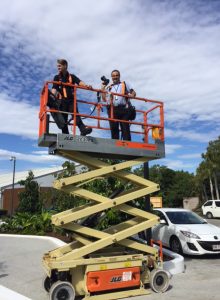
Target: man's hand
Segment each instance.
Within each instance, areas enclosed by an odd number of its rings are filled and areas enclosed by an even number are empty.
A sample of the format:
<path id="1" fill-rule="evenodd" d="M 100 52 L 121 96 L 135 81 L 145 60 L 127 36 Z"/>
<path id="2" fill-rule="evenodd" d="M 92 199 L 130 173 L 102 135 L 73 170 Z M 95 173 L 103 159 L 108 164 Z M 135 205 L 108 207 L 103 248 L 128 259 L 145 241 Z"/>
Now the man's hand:
<path id="1" fill-rule="evenodd" d="M 135 97 L 136 97 L 136 93 L 133 89 L 129 91 L 131 92 L 128 93 L 128 96 Z"/>
<path id="2" fill-rule="evenodd" d="M 92 86 L 91 85 L 87 85 L 85 82 L 81 81 L 79 82 L 79 86 L 82 86 L 87 88 L 92 89 Z"/>
<path id="3" fill-rule="evenodd" d="M 106 85 L 102 83 L 101 86 L 101 90 L 106 90 L 107 85 L 106 87 Z"/>

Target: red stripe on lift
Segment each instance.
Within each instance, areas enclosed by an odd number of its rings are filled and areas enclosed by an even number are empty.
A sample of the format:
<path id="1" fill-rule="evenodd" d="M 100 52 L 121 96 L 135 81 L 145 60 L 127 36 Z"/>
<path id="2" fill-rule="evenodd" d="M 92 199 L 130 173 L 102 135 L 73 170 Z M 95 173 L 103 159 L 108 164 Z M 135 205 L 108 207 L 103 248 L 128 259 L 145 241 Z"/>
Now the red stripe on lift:
<path id="1" fill-rule="evenodd" d="M 156 150 L 157 148 L 157 146 L 153 144 L 142 143 L 127 141 L 116 141 L 115 145 L 119 147 L 133 148 L 140 149 Z"/>

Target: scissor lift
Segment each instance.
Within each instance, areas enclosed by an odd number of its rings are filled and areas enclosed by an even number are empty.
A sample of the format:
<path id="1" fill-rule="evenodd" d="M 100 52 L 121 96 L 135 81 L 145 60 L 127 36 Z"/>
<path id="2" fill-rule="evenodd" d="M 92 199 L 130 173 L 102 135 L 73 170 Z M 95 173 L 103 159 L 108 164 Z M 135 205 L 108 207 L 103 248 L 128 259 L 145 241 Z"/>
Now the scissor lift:
<path id="1" fill-rule="evenodd" d="M 169 284 L 169 274 L 163 270 L 162 254 L 158 249 L 140 239 L 135 236 L 158 223 L 158 217 L 131 205 L 131 201 L 159 190 L 159 186 L 155 183 L 131 173 L 128 169 L 151 160 L 164 157 L 164 140 L 163 107 L 162 102 L 154 101 L 136 97 L 135 101 L 142 101 L 142 107 L 151 106 L 146 109 L 137 109 L 137 117 L 135 122 L 129 122 L 135 126 L 135 131 L 131 131 L 135 141 L 126 141 L 114 140 L 92 136 L 80 136 L 76 134 L 76 128 L 74 122 L 72 122 L 73 135 L 49 133 L 49 112 L 60 113 L 47 108 L 48 87 L 51 82 L 47 82 L 42 90 L 41 99 L 39 139 L 39 146 L 49 147 L 49 153 L 58 155 L 88 167 L 87 172 L 55 181 L 54 187 L 64 191 L 81 197 L 86 200 L 86 204 L 57 214 L 52 217 L 52 223 L 71 232 L 75 240 L 71 243 L 46 253 L 43 258 L 43 264 L 47 275 L 44 281 L 44 286 L 52 300 L 61 299 L 74 299 L 78 296 L 83 296 L 83 299 L 117 299 L 132 296 L 149 294 L 150 287 L 157 292 L 164 292 Z M 103 196 L 85 189 L 83 185 L 89 181 L 109 176 L 118 178 L 125 184 L 129 181 L 131 188 L 118 194 L 113 198 Z M 126 221 L 110 227 L 103 231 L 96 230 L 90 221 L 101 217 L 111 208 L 123 212 L 129 216 Z M 101 131 L 108 130 L 108 122 L 109 118 L 104 115 L 103 108 L 106 104 L 82 100 L 77 95 L 77 91 L 80 87 L 72 86 L 78 102 L 96 105 L 96 115 L 84 114 L 82 115 L 93 120 L 93 128 Z M 155 120 L 156 111 L 160 112 L 157 123 L 149 123 L 149 114 L 152 113 Z M 109 164 L 99 158 L 121 159 L 121 163 Z M 76 107 L 74 104 L 73 119 L 77 116 Z M 91 93 L 100 93 L 100 90 L 90 89 Z M 153 136 L 152 142 L 149 142 L 149 135 L 151 131 Z M 141 131 L 136 130 L 141 127 Z M 140 138 L 135 138 L 136 134 Z"/>

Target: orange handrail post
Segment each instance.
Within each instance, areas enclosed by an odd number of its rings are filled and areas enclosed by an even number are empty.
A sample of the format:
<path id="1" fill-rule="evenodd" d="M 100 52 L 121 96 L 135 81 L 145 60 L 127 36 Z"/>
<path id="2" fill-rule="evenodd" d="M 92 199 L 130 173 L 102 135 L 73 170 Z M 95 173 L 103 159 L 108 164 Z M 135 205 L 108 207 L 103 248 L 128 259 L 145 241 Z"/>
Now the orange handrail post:
<path id="1" fill-rule="evenodd" d="M 163 250 L 162 241 L 158 240 L 159 241 L 154 241 L 152 238 L 150 241 L 150 246 L 154 247 L 152 246 L 155 244 L 157 244 L 159 247 L 159 256 L 162 262 L 163 260 Z"/>
<path id="2" fill-rule="evenodd" d="M 73 135 L 76 135 L 76 125 L 77 109 L 77 89 L 75 85 L 74 87 L 74 91 L 73 106 Z"/>
<path id="3" fill-rule="evenodd" d="M 45 133 L 46 133 L 47 125 L 46 110 L 47 106 L 48 92 L 48 84 L 46 83 L 43 88 L 41 92 L 40 100 L 40 104 L 39 121 L 40 119 L 39 126 L 39 136 L 40 136 Z"/>

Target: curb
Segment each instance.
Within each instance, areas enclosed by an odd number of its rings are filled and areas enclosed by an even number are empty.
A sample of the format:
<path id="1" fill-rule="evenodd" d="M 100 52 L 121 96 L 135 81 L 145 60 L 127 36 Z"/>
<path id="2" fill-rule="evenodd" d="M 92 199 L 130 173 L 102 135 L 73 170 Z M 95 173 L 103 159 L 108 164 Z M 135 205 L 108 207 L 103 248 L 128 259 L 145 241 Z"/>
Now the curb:
<path id="1" fill-rule="evenodd" d="M 19 300 L 30 300 L 32 299 L 28 298 L 27 297 L 20 294 L 1 285 L 0 286 L 0 290 L 1 300 L 16 300 L 14 299 Z"/>
<path id="2" fill-rule="evenodd" d="M 42 236 L 28 235 L 24 235 L 8 234 L 0 234 L 0 237 L 8 237 L 19 238 L 36 239 L 48 240 L 52 242 L 57 246 L 62 246 L 66 244 L 66 243 L 62 241 L 57 238 L 46 236 Z"/>
<path id="3" fill-rule="evenodd" d="M 163 264 L 163 269 L 167 271 L 169 271 L 170 274 L 173 275 L 181 273 L 184 273 L 185 271 L 184 257 L 167 249 L 163 248 L 163 253 L 172 258 L 173 259 L 169 261 L 165 261 Z"/>

